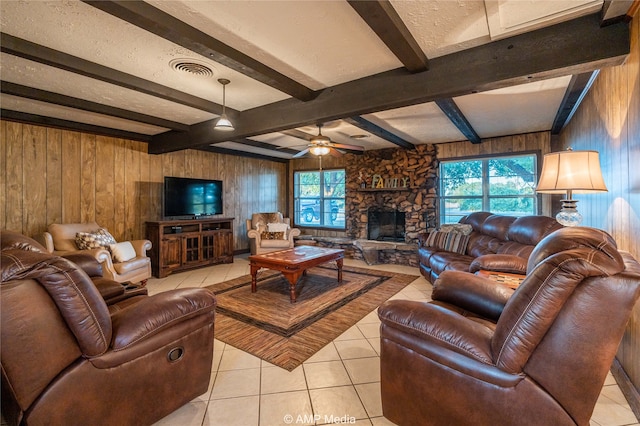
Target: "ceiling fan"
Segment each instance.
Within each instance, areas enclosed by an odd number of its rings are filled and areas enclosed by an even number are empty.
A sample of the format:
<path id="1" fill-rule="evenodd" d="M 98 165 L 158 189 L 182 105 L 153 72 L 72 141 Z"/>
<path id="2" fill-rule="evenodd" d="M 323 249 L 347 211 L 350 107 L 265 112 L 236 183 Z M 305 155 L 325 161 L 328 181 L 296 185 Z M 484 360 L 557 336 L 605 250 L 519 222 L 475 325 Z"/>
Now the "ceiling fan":
<path id="1" fill-rule="evenodd" d="M 329 154 L 338 157 L 342 155 L 342 152 L 335 148 L 340 148 L 360 151 L 364 151 L 364 147 L 355 145 L 333 143 L 329 137 L 322 135 L 321 130 L 323 124 L 318 124 L 318 134 L 310 139 L 307 148 L 294 155 L 293 158 L 299 158 L 310 152 L 310 153 L 320 157 Z"/>

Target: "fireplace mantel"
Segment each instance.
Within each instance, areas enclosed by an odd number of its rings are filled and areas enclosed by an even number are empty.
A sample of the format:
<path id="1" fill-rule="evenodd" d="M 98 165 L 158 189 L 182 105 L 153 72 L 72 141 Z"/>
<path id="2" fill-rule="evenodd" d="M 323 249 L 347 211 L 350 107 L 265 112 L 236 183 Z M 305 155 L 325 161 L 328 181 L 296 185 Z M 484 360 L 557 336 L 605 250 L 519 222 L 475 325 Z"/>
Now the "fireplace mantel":
<path id="1" fill-rule="evenodd" d="M 402 187 L 398 188 L 362 188 L 355 190 L 358 192 L 386 192 L 405 191 L 410 191 L 416 189 L 420 189 L 417 187 Z"/>

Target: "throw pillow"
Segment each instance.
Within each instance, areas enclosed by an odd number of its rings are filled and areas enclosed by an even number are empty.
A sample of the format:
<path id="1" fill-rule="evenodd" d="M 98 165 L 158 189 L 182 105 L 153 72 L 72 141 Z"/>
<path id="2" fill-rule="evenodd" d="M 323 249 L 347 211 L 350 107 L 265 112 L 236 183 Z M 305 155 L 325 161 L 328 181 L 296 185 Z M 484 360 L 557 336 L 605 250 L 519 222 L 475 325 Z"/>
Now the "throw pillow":
<path id="1" fill-rule="evenodd" d="M 467 224 L 461 224 L 457 223 L 459 224 L 452 224 L 442 225 L 439 230 L 442 232 L 454 232 L 461 233 L 465 235 L 470 235 L 473 229 L 471 225 Z"/>
<path id="2" fill-rule="evenodd" d="M 94 232 L 98 235 L 103 237 L 103 241 L 105 242 L 105 247 L 112 244 L 116 244 L 117 242 L 114 237 L 110 234 L 108 230 L 104 228 L 101 228 Z"/>
<path id="3" fill-rule="evenodd" d="M 284 239 L 284 232 L 262 232 L 261 235 L 261 239 L 269 240 Z"/>
<path id="4" fill-rule="evenodd" d="M 425 245 L 428 247 L 432 247 L 460 254 L 464 254 L 466 250 L 469 240 L 469 235 L 465 235 L 457 232 L 451 232 L 431 231 L 427 239 Z"/>
<path id="5" fill-rule="evenodd" d="M 286 232 L 289 230 L 289 226 L 285 223 L 268 223 L 267 226 L 267 231 L 270 232 L 281 232 L 282 234 L 281 239 L 285 239 Z"/>
<path id="6" fill-rule="evenodd" d="M 92 249 L 107 248 L 111 244 L 115 243 L 115 239 L 109 234 L 109 237 L 99 232 L 98 230 L 91 232 L 76 232 L 75 242 L 79 250 L 85 250 Z"/>
<path id="7" fill-rule="evenodd" d="M 123 242 L 109 245 L 113 260 L 116 262 L 124 262 L 132 259 L 136 257 L 136 253 L 132 244 L 128 241 Z"/>

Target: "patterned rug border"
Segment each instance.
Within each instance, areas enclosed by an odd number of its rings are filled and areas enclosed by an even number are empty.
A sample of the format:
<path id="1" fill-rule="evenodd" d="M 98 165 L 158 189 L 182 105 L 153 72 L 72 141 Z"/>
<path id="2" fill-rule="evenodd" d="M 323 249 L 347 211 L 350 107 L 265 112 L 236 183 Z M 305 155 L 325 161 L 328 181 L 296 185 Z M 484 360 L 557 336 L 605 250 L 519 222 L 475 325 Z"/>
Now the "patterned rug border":
<path id="1" fill-rule="evenodd" d="M 375 309 L 382 303 L 403 289 L 420 276 L 373 269 L 345 266 L 342 271 L 374 277 L 384 281 L 360 294 L 306 326 L 286 335 L 280 335 L 272 330 L 266 330 L 258 324 L 247 323 L 226 315 L 223 307 L 217 308 L 215 327 L 215 337 L 219 340 L 250 353 L 275 365 L 291 371 L 323 347 Z M 250 284 L 250 275 L 245 275 L 234 279 L 208 286 L 213 291 L 221 294 L 243 286 L 248 278 Z M 258 277 L 258 281 L 268 279 L 280 273 L 273 271 L 262 271 Z M 324 270 L 335 271 L 333 267 L 321 266 Z"/>

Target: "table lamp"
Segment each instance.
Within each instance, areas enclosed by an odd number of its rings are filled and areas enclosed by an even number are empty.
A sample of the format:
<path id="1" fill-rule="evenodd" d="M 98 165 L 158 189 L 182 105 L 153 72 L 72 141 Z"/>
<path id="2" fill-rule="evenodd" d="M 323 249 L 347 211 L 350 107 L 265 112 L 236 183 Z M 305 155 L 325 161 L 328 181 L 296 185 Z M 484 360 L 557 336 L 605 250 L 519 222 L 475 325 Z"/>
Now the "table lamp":
<path id="1" fill-rule="evenodd" d="M 553 194 L 566 194 L 566 198 L 561 200 L 562 208 L 555 218 L 563 226 L 576 226 L 581 223 L 582 217 L 576 206 L 577 200 L 572 199 L 573 193 L 606 192 L 607 188 L 604 182 L 601 171 L 598 152 L 589 150 L 581 151 L 573 151 L 570 147 L 568 150 L 546 154 L 543 160 L 542 170 L 538 184 L 535 192 Z"/>

